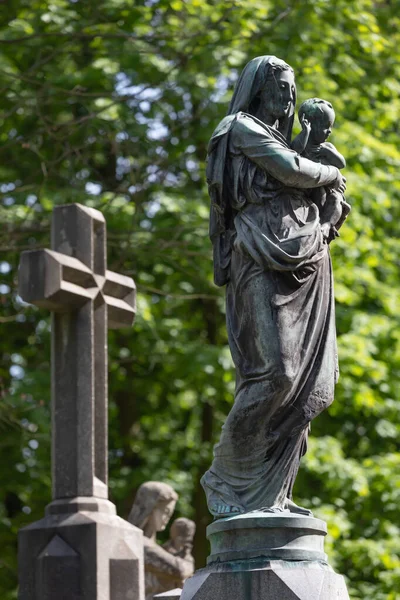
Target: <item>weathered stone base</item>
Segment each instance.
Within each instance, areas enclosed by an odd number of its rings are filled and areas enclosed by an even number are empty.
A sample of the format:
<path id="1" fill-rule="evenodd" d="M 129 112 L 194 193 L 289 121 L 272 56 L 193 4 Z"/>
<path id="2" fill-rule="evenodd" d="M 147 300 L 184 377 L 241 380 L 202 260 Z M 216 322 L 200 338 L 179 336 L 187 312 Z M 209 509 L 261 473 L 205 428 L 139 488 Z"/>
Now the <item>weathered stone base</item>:
<path id="1" fill-rule="evenodd" d="M 114 505 L 106 500 L 90 498 L 79 498 L 54 502 L 48 506 L 46 516 L 41 520 L 28 526 L 19 532 L 18 562 L 19 566 L 19 600 L 144 600 L 144 573 L 142 531 L 117 516 Z"/>
<path id="2" fill-rule="evenodd" d="M 202 570 L 198 570 L 193 577 L 186 581 L 180 600 L 348 600 L 349 598 L 343 577 L 337 574 L 326 564 L 313 561 L 264 561 L 252 559 L 248 561 L 231 563 L 215 563 Z"/>
<path id="3" fill-rule="evenodd" d="M 349 600 L 344 578 L 333 571 L 326 561 L 323 545 L 327 525 L 322 521 L 313 517 L 290 514 L 258 512 L 217 520 L 207 528 L 207 536 L 211 544 L 211 551 L 206 568 L 196 571 L 193 577 L 186 581 L 180 600 Z"/>

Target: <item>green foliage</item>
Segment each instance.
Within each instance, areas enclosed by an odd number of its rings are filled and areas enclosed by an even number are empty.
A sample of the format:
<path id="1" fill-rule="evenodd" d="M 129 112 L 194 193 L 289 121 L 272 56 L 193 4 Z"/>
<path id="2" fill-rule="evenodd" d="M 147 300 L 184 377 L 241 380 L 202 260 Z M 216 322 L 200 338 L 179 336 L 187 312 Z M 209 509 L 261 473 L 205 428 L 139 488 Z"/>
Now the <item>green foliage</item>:
<path id="1" fill-rule="evenodd" d="M 210 0 L 9 0 L 0 11 L 0 69 L 2 92 L 0 99 L 0 211 L 2 360 L 1 364 L 0 447 L 3 459 L 0 475 L 0 525 L 1 529 L 0 588 L 4 600 L 16 598 L 16 532 L 22 526 L 40 518 L 50 497 L 49 320 L 47 313 L 24 305 L 15 292 L 20 250 L 49 245 L 50 214 L 54 205 L 78 201 L 103 210 L 109 226 L 109 268 L 133 275 L 137 283 L 139 312 L 135 329 L 110 333 L 110 490 L 122 516 L 127 516 L 136 487 L 149 478 L 170 482 L 180 494 L 179 512 L 196 518 L 199 528 L 197 548 L 199 565 L 205 556 L 204 529 L 208 518 L 198 479 L 209 463 L 213 444 L 232 401 L 234 378 L 226 340 L 223 292 L 213 286 L 204 164 L 208 139 L 224 112 L 237 74 L 251 57 L 271 53 L 285 59 L 295 68 L 300 101 L 317 95 L 333 102 L 338 120 L 331 139 L 347 158 L 348 198 L 354 209 L 332 249 L 335 274 L 338 340 L 341 375 L 334 405 L 313 423 L 313 435 L 295 489 L 298 499 L 329 523 L 327 547 L 331 563 L 348 578 L 352 599 L 400 599 L 399 522 L 400 481 L 399 410 L 400 341 L 399 326 L 399 205 L 400 23 L 397 3 L 369 0 L 328 2 L 324 0 L 236 0 L 229 2 Z"/>

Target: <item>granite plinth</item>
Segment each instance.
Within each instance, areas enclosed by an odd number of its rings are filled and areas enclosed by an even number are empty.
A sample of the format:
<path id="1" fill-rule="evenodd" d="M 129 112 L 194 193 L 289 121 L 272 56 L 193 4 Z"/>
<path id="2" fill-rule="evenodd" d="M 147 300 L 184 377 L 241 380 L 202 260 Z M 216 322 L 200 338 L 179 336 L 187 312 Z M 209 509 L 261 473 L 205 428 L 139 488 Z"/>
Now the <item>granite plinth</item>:
<path id="1" fill-rule="evenodd" d="M 58 598 L 68 600 L 144 600 L 144 568 L 142 531 L 117 516 L 112 503 L 100 499 L 99 505 L 104 511 L 82 510 L 85 499 L 81 498 L 75 504 L 70 500 L 62 513 L 62 503 L 49 506 L 43 519 L 26 527 L 19 532 L 18 562 L 19 566 L 19 600 L 54 600 Z M 87 503 L 94 499 L 87 498 Z"/>
<path id="2" fill-rule="evenodd" d="M 323 550 L 323 545 L 327 530 L 325 522 L 315 518 L 289 514 L 285 515 L 260 512 L 255 512 L 224 519 L 219 519 L 207 527 L 207 536 L 211 545 L 211 552 L 207 562 L 241 560 L 263 556 L 268 559 L 283 560 L 311 560 L 326 561 L 327 557 Z"/>
<path id="3" fill-rule="evenodd" d="M 328 564 L 323 548 L 323 542 L 327 531 L 325 522 L 312 517 L 289 514 L 257 513 L 251 513 L 214 521 L 207 529 L 207 536 L 211 545 L 211 551 L 206 568 L 196 571 L 193 577 L 186 580 L 180 600 L 264 600 L 349 600 L 344 578 L 334 572 Z"/>

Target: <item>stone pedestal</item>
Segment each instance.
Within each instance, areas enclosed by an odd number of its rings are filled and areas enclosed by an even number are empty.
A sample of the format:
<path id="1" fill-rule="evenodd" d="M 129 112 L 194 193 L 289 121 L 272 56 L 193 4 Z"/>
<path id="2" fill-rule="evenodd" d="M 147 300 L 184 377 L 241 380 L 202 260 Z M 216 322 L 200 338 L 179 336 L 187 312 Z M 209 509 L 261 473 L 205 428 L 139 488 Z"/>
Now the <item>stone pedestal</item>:
<path id="1" fill-rule="evenodd" d="M 184 585 L 181 600 L 266 600 L 349 600 L 345 582 L 342 576 L 336 574 L 328 564 L 323 548 L 323 541 L 326 534 L 326 523 L 312 517 L 289 514 L 251 513 L 216 521 L 207 528 L 207 536 L 211 545 L 211 551 L 206 568 L 197 571 Z"/>
<path id="2" fill-rule="evenodd" d="M 142 531 L 117 516 L 114 505 L 107 500 L 90 498 L 76 498 L 55 501 L 47 507 L 45 518 L 26 527 L 19 532 L 19 545 L 18 560 L 20 567 L 20 577 L 19 600 L 142 600 L 144 596 Z"/>

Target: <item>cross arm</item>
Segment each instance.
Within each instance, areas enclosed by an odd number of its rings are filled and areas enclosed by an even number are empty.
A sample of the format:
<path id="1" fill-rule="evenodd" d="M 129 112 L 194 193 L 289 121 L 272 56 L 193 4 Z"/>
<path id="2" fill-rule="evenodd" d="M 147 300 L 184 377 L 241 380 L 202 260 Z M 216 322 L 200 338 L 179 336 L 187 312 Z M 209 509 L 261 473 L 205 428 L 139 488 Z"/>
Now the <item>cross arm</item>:
<path id="1" fill-rule="evenodd" d="M 64 312 L 81 306 L 93 297 L 93 288 L 97 287 L 90 269 L 77 259 L 48 249 L 22 252 L 19 270 L 19 294 L 24 301 L 57 312 Z"/>
<path id="2" fill-rule="evenodd" d="M 106 277 L 103 288 L 103 295 L 108 308 L 108 328 L 117 328 L 125 326 L 130 326 L 133 324 L 136 312 L 136 287 L 132 278 L 107 270 Z"/>

